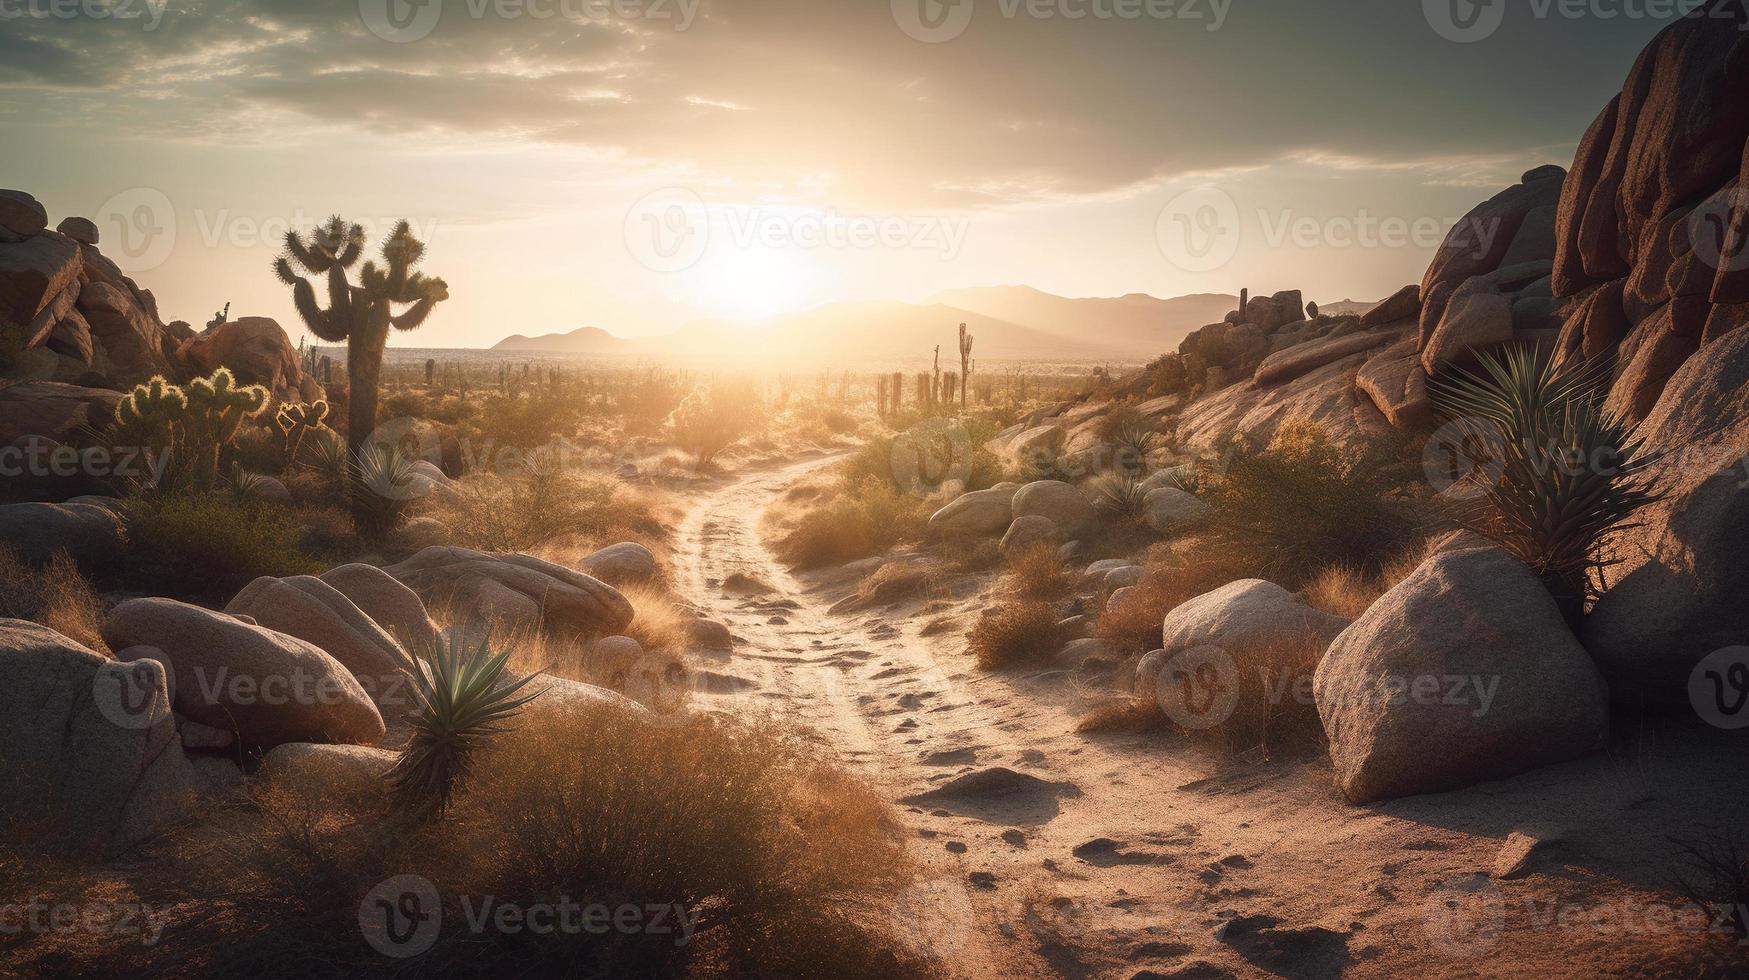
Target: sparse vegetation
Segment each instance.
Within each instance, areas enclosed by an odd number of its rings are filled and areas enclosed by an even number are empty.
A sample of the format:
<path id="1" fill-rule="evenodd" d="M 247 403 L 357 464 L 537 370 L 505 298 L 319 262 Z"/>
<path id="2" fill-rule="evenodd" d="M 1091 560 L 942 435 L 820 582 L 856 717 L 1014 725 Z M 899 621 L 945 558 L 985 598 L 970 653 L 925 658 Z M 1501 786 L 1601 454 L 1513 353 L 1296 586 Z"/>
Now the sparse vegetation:
<path id="1" fill-rule="evenodd" d="M 776 542 L 776 552 L 784 562 L 800 568 L 814 568 L 880 554 L 899 542 L 920 537 L 926 527 L 930 511 L 923 500 L 899 490 L 889 480 L 867 477 L 846 485 L 826 503 L 802 515 L 797 524 Z"/>
<path id="2" fill-rule="evenodd" d="M 292 512 L 275 504 L 223 494 L 170 494 L 133 497 L 124 502 L 128 560 L 119 572 L 123 582 L 152 594 L 223 603 L 255 577 L 307 574 L 321 571 L 321 566 L 300 550 L 298 526 Z"/>
<path id="3" fill-rule="evenodd" d="M 1018 550 L 1007 556 L 1005 581 L 1019 597 L 1031 600 L 1058 600 L 1069 594 L 1075 587 L 1076 577 L 1059 555 L 1056 548 L 1046 543 Z"/>
<path id="4" fill-rule="evenodd" d="M 1054 655 L 1060 647 L 1059 620 L 1053 604 L 1041 601 L 1003 602 L 983 612 L 967 636 L 968 650 L 980 667 L 989 670 L 999 670 L 1031 662 L 1040 662 Z"/>
<path id="5" fill-rule="evenodd" d="M 108 652 L 99 631 L 103 610 L 90 582 L 83 576 L 77 564 L 64 551 L 56 552 L 40 570 L 23 561 L 12 547 L 0 545 L 0 617 L 29 620 L 50 628 L 97 652 Z"/>
<path id="6" fill-rule="evenodd" d="M 702 468 L 712 462 L 716 457 L 757 424 L 764 411 L 758 392 L 751 385 L 720 380 L 709 386 L 696 389 L 682 400 L 669 418 L 669 426 L 676 444 L 694 457 L 697 465 Z"/>

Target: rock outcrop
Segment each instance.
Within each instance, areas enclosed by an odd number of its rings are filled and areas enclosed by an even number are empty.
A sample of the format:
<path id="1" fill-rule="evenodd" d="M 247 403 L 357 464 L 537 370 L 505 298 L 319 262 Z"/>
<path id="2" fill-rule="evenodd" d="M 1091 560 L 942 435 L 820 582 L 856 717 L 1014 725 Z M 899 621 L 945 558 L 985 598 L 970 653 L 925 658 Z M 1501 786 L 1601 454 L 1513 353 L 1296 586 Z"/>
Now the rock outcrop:
<path id="1" fill-rule="evenodd" d="M 312 401 L 322 397 L 320 387 L 303 373 L 296 349 L 279 323 L 271 318 L 248 316 L 217 324 L 179 344 L 178 353 L 194 374 L 208 374 L 220 367 L 229 367 L 240 383 L 262 385 L 281 401 Z"/>
<path id="2" fill-rule="evenodd" d="M 411 659 L 407 652 L 388 632 L 335 587 L 314 576 L 295 576 L 286 578 L 261 577 L 252 581 L 231 600 L 224 611 L 232 616 L 247 617 L 258 626 L 304 640 L 319 648 L 346 668 L 387 718 L 413 708 L 412 698 L 406 686 Z"/>
<path id="3" fill-rule="evenodd" d="M 1013 519 L 1012 502 L 1021 485 L 1013 483 L 1004 483 L 988 489 L 963 494 L 932 514 L 929 523 L 932 529 L 951 534 L 992 535 L 1003 533 Z"/>
<path id="4" fill-rule="evenodd" d="M 418 595 L 377 566 L 360 563 L 351 563 L 330 569 L 319 576 L 322 581 L 335 588 L 375 622 L 399 640 L 402 646 L 411 652 L 429 651 L 434 646 L 438 630 Z"/>
<path id="5" fill-rule="evenodd" d="M 34 564 L 43 564 L 57 551 L 64 551 L 79 564 L 87 567 L 113 560 L 120 551 L 123 533 L 121 518 L 112 510 L 92 503 L 70 502 L 62 504 L 29 502 L 0 506 L 0 543 L 13 549 L 25 560 Z"/>
<path id="6" fill-rule="evenodd" d="M 1434 554 L 1416 572 L 1385 595 L 1332 643 L 1314 677 L 1314 694 L 1340 789 L 1351 802 L 1361 803 L 1461 788 L 1577 757 L 1601 747 L 1608 727 L 1608 701 L 1605 685 L 1535 574 L 1509 554 L 1492 546 L 1471 547 L 1460 544 Z"/>
<path id="7" fill-rule="evenodd" d="M 647 583 L 656 579 L 658 572 L 655 556 L 646 546 L 633 542 L 622 542 L 600 549 L 578 562 L 580 571 L 610 585 L 617 587 Z"/>
<path id="8" fill-rule="evenodd" d="M 1017 521 L 1029 517 L 1041 517 L 1046 519 L 1068 539 L 1076 538 L 1093 528 L 1098 517 L 1091 503 L 1081 491 L 1063 481 L 1045 480 L 1027 484 L 1014 493 L 1012 500 L 1012 518 Z"/>

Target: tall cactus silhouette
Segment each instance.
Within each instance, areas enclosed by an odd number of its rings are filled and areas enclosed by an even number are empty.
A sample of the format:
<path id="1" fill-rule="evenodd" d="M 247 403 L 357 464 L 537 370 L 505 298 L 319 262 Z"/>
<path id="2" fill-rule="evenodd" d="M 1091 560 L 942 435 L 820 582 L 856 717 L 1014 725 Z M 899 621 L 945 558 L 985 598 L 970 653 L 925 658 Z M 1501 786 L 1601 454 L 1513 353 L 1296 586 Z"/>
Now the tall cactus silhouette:
<path id="1" fill-rule="evenodd" d="M 348 281 L 346 272 L 361 258 L 365 245 L 363 228 L 336 215 L 304 237 L 289 231 L 285 239 L 285 254 L 275 261 L 276 275 L 293 290 L 295 307 L 309 331 L 327 343 L 347 342 L 349 385 L 347 442 L 355 455 L 375 426 L 383 354 L 390 328 L 409 331 L 421 326 L 437 304 L 449 298 L 446 281 L 413 271 L 423 257 L 425 246 L 413 234 L 409 222 L 401 221 L 381 246 L 382 267 L 372 260 L 363 264 L 357 285 Z M 317 285 L 296 270 L 324 279 L 328 305 L 324 308 L 317 299 Z M 408 307 L 396 314 L 396 306 Z"/>
<path id="2" fill-rule="evenodd" d="M 971 363 L 970 359 L 973 347 L 974 338 L 968 329 L 968 324 L 961 322 L 959 326 L 958 334 L 961 365 L 960 407 L 963 413 L 966 407 L 966 395 L 970 388 L 971 370 Z"/>

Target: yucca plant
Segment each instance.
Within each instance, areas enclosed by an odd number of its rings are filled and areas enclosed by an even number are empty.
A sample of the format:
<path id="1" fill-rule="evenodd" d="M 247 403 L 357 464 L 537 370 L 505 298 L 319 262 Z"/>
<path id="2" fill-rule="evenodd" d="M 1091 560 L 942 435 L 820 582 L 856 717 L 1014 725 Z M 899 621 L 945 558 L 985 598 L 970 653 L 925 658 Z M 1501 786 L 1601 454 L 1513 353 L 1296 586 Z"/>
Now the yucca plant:
<path id="1" fill-rule="evenodd" d="M 458 635 L 439 635 L 431 652 L 416 657 L 410 669 L 415 705 L 408 717 L 413 736 L 386 777 L 401 811 L 419 822 L 439 818 L 467 779 L 476 754 L 488 740 L 506 730 L 506 723 L 524 706 L 543 693 L 519 694 L 538 674 L 515 679 L 507 674 L 508 651 L 493 653 L 487 636 L 471 647 Z"/>
<path id="2" fill-rule="evenodd" d="M 346 467 L 346 488 L 355 523 L 360 533 L 368 537 L 382 536 L 400 525 L 410 504 L 421 492 L 415 484 L 412 460 L 398 447 L 384 443 L 368 443 L 351 456 Z"/>
<path id="3" fill-rule="evenodd" d="M 1636 427 L 1603 407 L 1610 377 L 1607 363 L 1589 363 L 1559 369 L 1542 350 L 1519 347 L 1479 356 L 1480 373 L 1460 369 L 1433 380 L 1429 388 L 1437 410 L 1476 437 L 1462 439 L 1455 452 L 1480 478 L 1475 513 L 1465 515 L 1465 524 L 1514 553 L 1539 575 L 1571 623 L 1581 618 L 1591 590 L 1590 570 L 1604 566 L 1599 547 L 1609 536 L 1632 527 L 1633 514 L 1662 496 L 1648 472 L 1659 456 L 1645 447 Z"/>
<path id="4" fill-rule="evenodd" d="M 1095 508 L 1116 521 L 1140 522 L 1143 518 L 1146 493 L 1142 486 L 1142 481 L 1134 472 L 1127 470 L 1118 470 L 1101 477 L 1092 488 Z"/>

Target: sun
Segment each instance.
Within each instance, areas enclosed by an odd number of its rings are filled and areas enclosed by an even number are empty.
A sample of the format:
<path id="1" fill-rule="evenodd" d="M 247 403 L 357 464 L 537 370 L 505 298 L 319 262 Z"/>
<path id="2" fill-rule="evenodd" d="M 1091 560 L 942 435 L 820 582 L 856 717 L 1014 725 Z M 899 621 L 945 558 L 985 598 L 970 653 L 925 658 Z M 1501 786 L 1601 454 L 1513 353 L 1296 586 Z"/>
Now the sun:
<path id="1" fill-rule="evenodd" d="M 757 247 L 743 248 L 737 247 L 709 254 L 695 270 L 691 292 L 696 304 L 717 316 L 730 319 L 759 319 L 799 308 L 806 296 L 808 275 L 803 263 L 790 252 Z"/>

